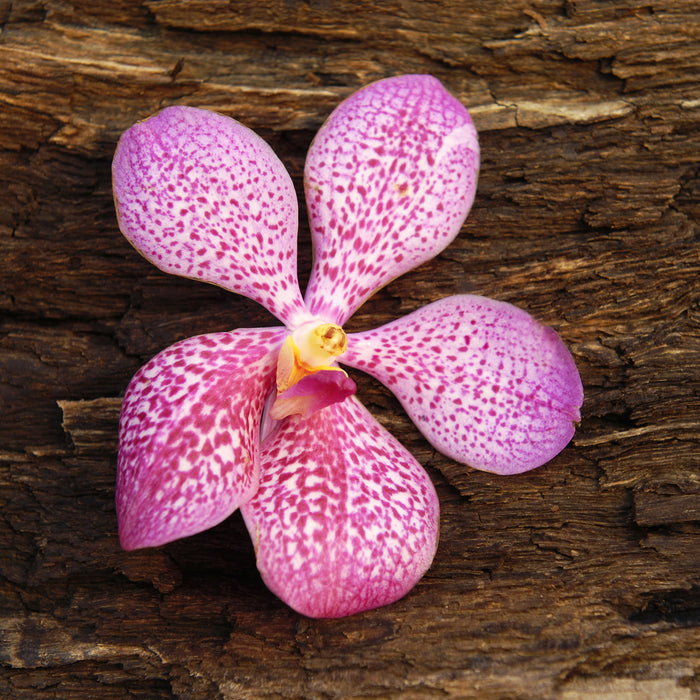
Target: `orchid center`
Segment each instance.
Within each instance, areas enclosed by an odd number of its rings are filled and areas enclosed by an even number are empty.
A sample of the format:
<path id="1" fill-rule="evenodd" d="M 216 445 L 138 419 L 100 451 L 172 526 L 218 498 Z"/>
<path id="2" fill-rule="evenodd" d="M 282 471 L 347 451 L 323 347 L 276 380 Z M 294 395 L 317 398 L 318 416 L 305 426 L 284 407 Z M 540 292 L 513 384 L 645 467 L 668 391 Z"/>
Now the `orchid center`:
<path id="1" fill-rule="evenodd" d="M 346 332 L 336 324 L 311 321 L 296 328 L 286 339 L 279 351 L 276 376 L 276 398 L 270 410 L 270 417 L 277 420 L 297 413 L 305 417 L 327 406 L 341 401 L 356 392 L 356 385 L 343 369 L 336 365 L 336 360 L 346 351 L 348 342 Z"/>

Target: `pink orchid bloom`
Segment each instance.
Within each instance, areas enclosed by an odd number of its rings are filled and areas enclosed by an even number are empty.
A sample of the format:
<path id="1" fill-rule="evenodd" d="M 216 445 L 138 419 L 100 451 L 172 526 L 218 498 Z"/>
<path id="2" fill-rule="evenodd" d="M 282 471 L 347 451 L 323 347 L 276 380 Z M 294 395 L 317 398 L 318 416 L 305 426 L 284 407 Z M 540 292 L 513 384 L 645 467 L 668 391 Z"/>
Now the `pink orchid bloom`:
<path id="1" fill-rule="evenodd" d="M 314 265 L 305 297 L 301 296 L 296 273 L 297 200 L 290 177 L 268 145 L 242 124 L 213 112 L 181 106 L 169 108 L 129 129 L 119 141 L 113 164 L 114 190 L 120 228 L 132 244 L 161 270 L 213 283 L 258 301 L 285 325 L 208 334 L 181 341 L 158 354 L 135 375 L 123 397 L 116 500 L 121 543 L 125 549 L 158 545 L 211 528 L 240 507 L 255 548 L 259 571 L 270 589 L 295 610 L 312 617 L 339 617 L 391 603 L 410 591 L 430 565 L 437 546 L 439 506 L 432 482 L 417 460 L 369 414 L 354 395 L 356 386 L 337 362 L 369 373 L 393 391 L 428 441 L 442 453 L 471 467 L 509 475 L 540 466 L 561 451 L 572 437 L 584 394 L 573 359 L 557 335 L 514 306 L 476 296 L 452 296 L 372 331 L 346 334 L 341 326 L 374 291 L 443 250 L 457 236 L 475 195 L 479 156 L 477 136 L 467 110 L 431 76 L 410 75 L 375 82 L 351 96 L 333 112 L 312 143 L 305 166 L 305 191 L 314 247 Z"/>

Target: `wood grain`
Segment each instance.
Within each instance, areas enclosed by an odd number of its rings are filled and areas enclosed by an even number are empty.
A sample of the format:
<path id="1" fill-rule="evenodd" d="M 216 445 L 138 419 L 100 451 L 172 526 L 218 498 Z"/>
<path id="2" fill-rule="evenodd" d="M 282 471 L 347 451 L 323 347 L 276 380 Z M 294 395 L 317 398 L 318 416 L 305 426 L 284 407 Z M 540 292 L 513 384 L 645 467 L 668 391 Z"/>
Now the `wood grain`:
<path id="1" fill-rule="evenodd" d="M 700 698 L 700 553 L 700 166 L 700 10 L 694 0 L 641 3 L 632 0 L 444 1 L 161 0 L 96 2 L 84 0 L 1 0 L 0 10 L 0 582 L 0 696 L 11 698 L 519 698 Z M 371 328 L 451 293 L 478 293 L 516 303 L 558 329 L 576 357 L 586 391 L 582 423 L 571 445 L 548 466 L 511 479 L 467 470 L 435 452 L 420 436 L 390 394 L 364 375 L 355 374 L 361 400 L 427 467 L 441 496 L 441 542 L 433 567 L 409 596 L 390 607 L 337 621 L 312 621 L 293 613 L 264 588 L 255 568 L 252 546 L 238 514 L 210 531 L 159 549 L 125 553 L 119 549 L 113 503 L 118 415 L 121 395 L 135 369 L 168 344 L 198 333 L 274 323 L 253 303 L 210 286 L 163 275 L 139 256 L 119 234 L 112 206 L 110 164 L 117 138 L 131 123 L 173 103 L 219 109 L 256 129 L 284 160 L 301 195 L 304 156 L 315 131 L 342 98 L 371 80 L 406 72 L 431 72 L 471 109 L 479 129 L 483 158 L 476 203 L 459 237 L 443 254 L 380 290 L 351 320 L 350 329 Z M 302 209 L 299 275 L 307 279 L 312 251 Z"/>

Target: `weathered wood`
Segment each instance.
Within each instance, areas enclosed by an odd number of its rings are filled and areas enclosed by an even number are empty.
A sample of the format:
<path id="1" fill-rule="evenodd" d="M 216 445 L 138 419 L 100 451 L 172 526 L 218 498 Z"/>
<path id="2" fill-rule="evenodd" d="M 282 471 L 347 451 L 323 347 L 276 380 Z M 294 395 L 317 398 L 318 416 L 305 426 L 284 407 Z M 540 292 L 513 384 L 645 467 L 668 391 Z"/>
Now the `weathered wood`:
<path id="1" fill-rule="evenodd" d="M 108 2 L 23 0 L 0 2 L 0 552 L 0 696 L 11 698 L 279 698 L 283 697 L 700 698 L 700 549 L 700 165 L 700 13 L 696 0 L 634 1 L 441 2 L 158 0 Z M 369 81 L 404 72 L 432 72 L 471 109 L 480 132 L 483 163 L 475 206 L 458 239 L 440 256 L 387 286 L 358 311 L 348 328 L 372 328 L 449 293 L 478 293 L 517 303 L 557 329 L 573 351 L 586 388 L 582 423 L 572 444 L 548 466 L 510 479 L 467 470 L 435 452 L 419 435 L 389 392 L 356 372 L 361 400 L 427 467 L 441 496 L 441 542 L 433 567 L 409 596 L 390 607 L 337 621 L 312 621 L 296 615 L 264 588 L 255 568 L 252 546 L 238 514 L 210 531 L 159 549 L 124 553 L 118 546 L 113 502 L 119 399 L 136 368 L 168 344 L 197 333 L 276 323 L 262 308 L 222 290 L 159 273 L 120 236 L 113 211 L 109 162 L 120 133 L 135 121 L 173 103 L 215 108 L 256 128 L 283 158 L 301 195 L 304 156 L 315 131 L 339 100 Z M 307 279 L 312 251 L 302 205 L 300 275 Z"/>

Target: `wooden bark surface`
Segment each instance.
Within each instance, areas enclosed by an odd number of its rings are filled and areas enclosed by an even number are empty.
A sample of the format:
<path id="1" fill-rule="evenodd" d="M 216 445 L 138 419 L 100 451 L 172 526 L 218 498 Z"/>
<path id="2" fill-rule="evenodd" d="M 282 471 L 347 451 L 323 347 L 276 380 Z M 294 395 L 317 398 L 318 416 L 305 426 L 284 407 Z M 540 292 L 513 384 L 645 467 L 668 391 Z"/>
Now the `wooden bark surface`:
<path id="1" fill-rule="evenodd" d="M 2 1 L 0 15 L 0 696 L 11 698 L 564 698 L 700 698 L 700 281 L 700 10 L 696 1 L 560 0 L 493 2 L 270 0 Z M 113 501 L 119 400 L 132 374 L 152 355 L 179 339 L 199 333 L 272 323 L 254 303 L 210 286 L 162 274 L 139 256 L 118 233 L 111 196 L 110 160 L 121 131 L 170 103 L 205 106 L 236 117 L 267 138 L 290 170 L 300 194 L 304 154 L 316 130 L 340 99 L 370 81 L 404 72 L 431 72 L 470 108 L 481 134 L 482 168 L 476 202 L 459 238 L 440 256 L 384 288 L 353 317 L 351 329 L 373 327 L 451 293 L 479 293 L 518 304 L 558 330 L 575 355 L 586 390 L 582 424 L 570 446 L 549 465 L 524 476 L 505 478 L 468 470 L 432 451 L 387 391 L 357 373 L 360 399 L 428 468 L 441 498 L 441 542 L 433 567 L 408 597 L 391 606 L 338 621 L 314 621 L 298 616 L 266 590 L 256 571 L 252 546 L 238 514 L 212 530 L 162 548 L 126 553 L 118 545 Z M 301 277 L 308 276 L 311 252 L 303 209 L 300 242 Z"/>

